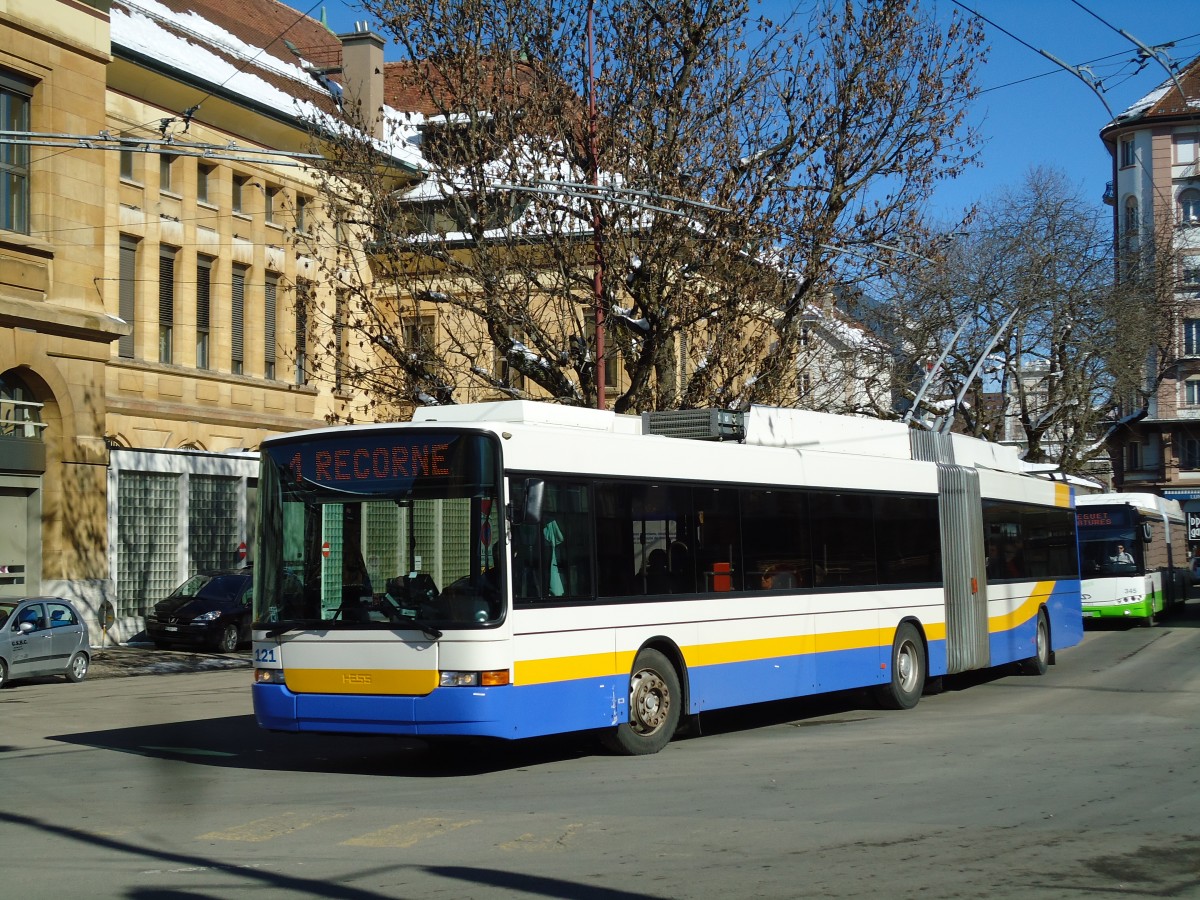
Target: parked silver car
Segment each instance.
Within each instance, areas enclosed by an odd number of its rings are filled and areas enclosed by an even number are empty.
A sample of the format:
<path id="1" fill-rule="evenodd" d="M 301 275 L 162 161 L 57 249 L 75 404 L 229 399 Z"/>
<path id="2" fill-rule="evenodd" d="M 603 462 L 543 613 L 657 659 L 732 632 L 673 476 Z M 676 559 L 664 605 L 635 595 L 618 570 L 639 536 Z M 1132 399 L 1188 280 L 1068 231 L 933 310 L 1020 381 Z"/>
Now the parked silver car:
<path id="1" fill-rule="evenodd" d="M 86 624 L 74 606 L 68 601 L 53 597 L 33 597 L 17 599 L 0 599 L 0 687 L 11 679 L 63 674 L 70 682 L 80 682 L 86 677 L 90 661 L 90 640 Z"/>

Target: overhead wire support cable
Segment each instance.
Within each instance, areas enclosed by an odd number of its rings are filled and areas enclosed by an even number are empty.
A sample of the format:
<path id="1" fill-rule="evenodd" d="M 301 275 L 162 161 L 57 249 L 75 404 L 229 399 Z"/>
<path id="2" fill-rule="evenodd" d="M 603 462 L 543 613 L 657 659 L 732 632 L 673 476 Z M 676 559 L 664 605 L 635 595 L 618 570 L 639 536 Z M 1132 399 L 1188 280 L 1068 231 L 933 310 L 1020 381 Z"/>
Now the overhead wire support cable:
<path id="1" fill-rule="evenodd" d="M 1146 59 L 1153 59 L 1163 67 L 1179 92 L 1181 100 L 1186 101 L 1186 95 L 1176 73 L 1174 63 L 1163 51 L 1166 47 L 1174 46 L 1171 43 L 1150 47 L 1123 29 L 1115 26 L 1095 12 L 1077 0 L 1071 0 L 1076 6 L 1095 18 L 1103 24 L 1135 45 Z"/>
<path id="2" fill-rule="evenodd" d="M 91 135 L 77 135 L 60 133 L 0 130 L 0 144 L 53 147 L 65 149 L 85 149 L 162 154 L 247 162 L 261 162 L 264 157 L 285 157 L 285 160 L 271 159 L 271 165 L 288 166 L 307 166 L 307 160 L 322 160 L 322 155 L 283 150 L 259 149 L 241 146 L 232 141 L 226 144 L 192 143 L 181 143 L 171 138 L 155 139 L 116 137 L 106 131 Z"/>

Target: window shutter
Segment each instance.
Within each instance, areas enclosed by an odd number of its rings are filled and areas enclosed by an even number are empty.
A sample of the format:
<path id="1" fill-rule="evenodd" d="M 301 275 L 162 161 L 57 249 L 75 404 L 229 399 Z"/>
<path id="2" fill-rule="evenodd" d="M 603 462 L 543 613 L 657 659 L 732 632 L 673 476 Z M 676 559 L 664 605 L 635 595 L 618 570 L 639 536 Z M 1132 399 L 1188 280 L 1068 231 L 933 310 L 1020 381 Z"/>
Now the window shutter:
<path id="1" fill-rule="evenodd" d="M 275 374 L 276 348 L 276 308 L 278 281 L 278 276 L 272 273 L 268 273 L 265 280 L 264 299 L 264 375 L 268 378 L 274 378 Z"/>
<path id="2" fill-rule="evenodd" d="M 244 302 L 246 271 L 245 267 L 239 266 L 233 271 L 232 280 L 231 339 L 232 347 L 231 360 L 233 373 L 239 374 L 243 373 L 244 354 Z"/>
<path id="3" fill-rule="evenodd" d="M 159 265 L 159 320 L 160 326 L 169 326 L 173 324 L 175 270 L 175 249 L 165 247 L 161 250 Z"/>
<path id="4" fill-rule="evenodd" d="M 120 244 L 119 275 L 119 316 L 131 327 L 135 326 L 136 274 L 136 261 L 137 241 L 122 236 Z M 134 335 L 131 330 L 130 334 L 120 337 L 118 343 L 118 355 L 123 358 L 134 358 Z"/>

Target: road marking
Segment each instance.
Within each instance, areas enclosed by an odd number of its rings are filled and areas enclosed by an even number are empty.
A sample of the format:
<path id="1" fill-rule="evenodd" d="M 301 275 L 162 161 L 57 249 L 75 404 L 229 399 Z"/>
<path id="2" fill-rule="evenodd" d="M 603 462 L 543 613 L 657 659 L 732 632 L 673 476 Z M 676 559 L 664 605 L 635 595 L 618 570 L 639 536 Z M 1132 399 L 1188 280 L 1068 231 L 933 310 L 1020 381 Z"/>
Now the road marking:
<path id="1" fill-rule="evenodd" d="M 323 822 L 345 817 L 346 813 L 339 813 L 316 816 L 296 812 L 281 814 L 257 820 L 222 831 L 214 831 L 198 836 L 196 840 L 216 840 L 242 842 L 262 842 L 293 833 Z"/>
<path id="2" fill-rule="evenodd" d="M 583 827 L 583 823 L 575 823 L 567 826 L 564 832 L 557 836 L 550 836 L 536 839 L 532 833 L 525 833 L 515 840 L 503 843 L 498 845 L 499 849 L 509 851 L 540 852 L 564 849 L 579 829 Z"/>
<path id="3" fill-rule="evenodd" d="M 464 827 L 480 824 L 482 820 L 467 820 L 455 822 L 437 818 L 424 818 L 389 827 L 344 841 L 342 845 L 396 848 L 407 848 L 427 839 L 445 835 Z"/>

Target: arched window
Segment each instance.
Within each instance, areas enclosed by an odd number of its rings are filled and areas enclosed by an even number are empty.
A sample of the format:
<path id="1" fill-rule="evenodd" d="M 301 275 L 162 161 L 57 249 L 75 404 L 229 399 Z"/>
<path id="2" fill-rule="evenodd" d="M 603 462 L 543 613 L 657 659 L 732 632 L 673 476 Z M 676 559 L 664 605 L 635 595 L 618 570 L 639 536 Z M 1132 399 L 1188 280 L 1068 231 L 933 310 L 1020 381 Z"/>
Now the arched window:
<path id="1" fill-rule="evenodd" d="M 1188 188 L 1181 191 L 1178 196 L 1180 223 L 1186 225 L 1200 225 L 1200 190 L 1193 188 Z"/>
<path id="2" fill-rule="evenodd" d="M 0 374 L 0 439 L 41 440 L 44 426 L 41 420 L 42 403 L 36 401 L 32 392 L 24 382 L 12 372 Z"/>
<path id="3" fill-rule="evenodd" d="M 1138 202 L 1135 197 L 1131 196 L 1126 198 L 1124 205 L 1124 212 L 1123 233 L 1127 236 L 1135 236 L 1138 232 L 1140 223 L 1139 218 Z"/>

